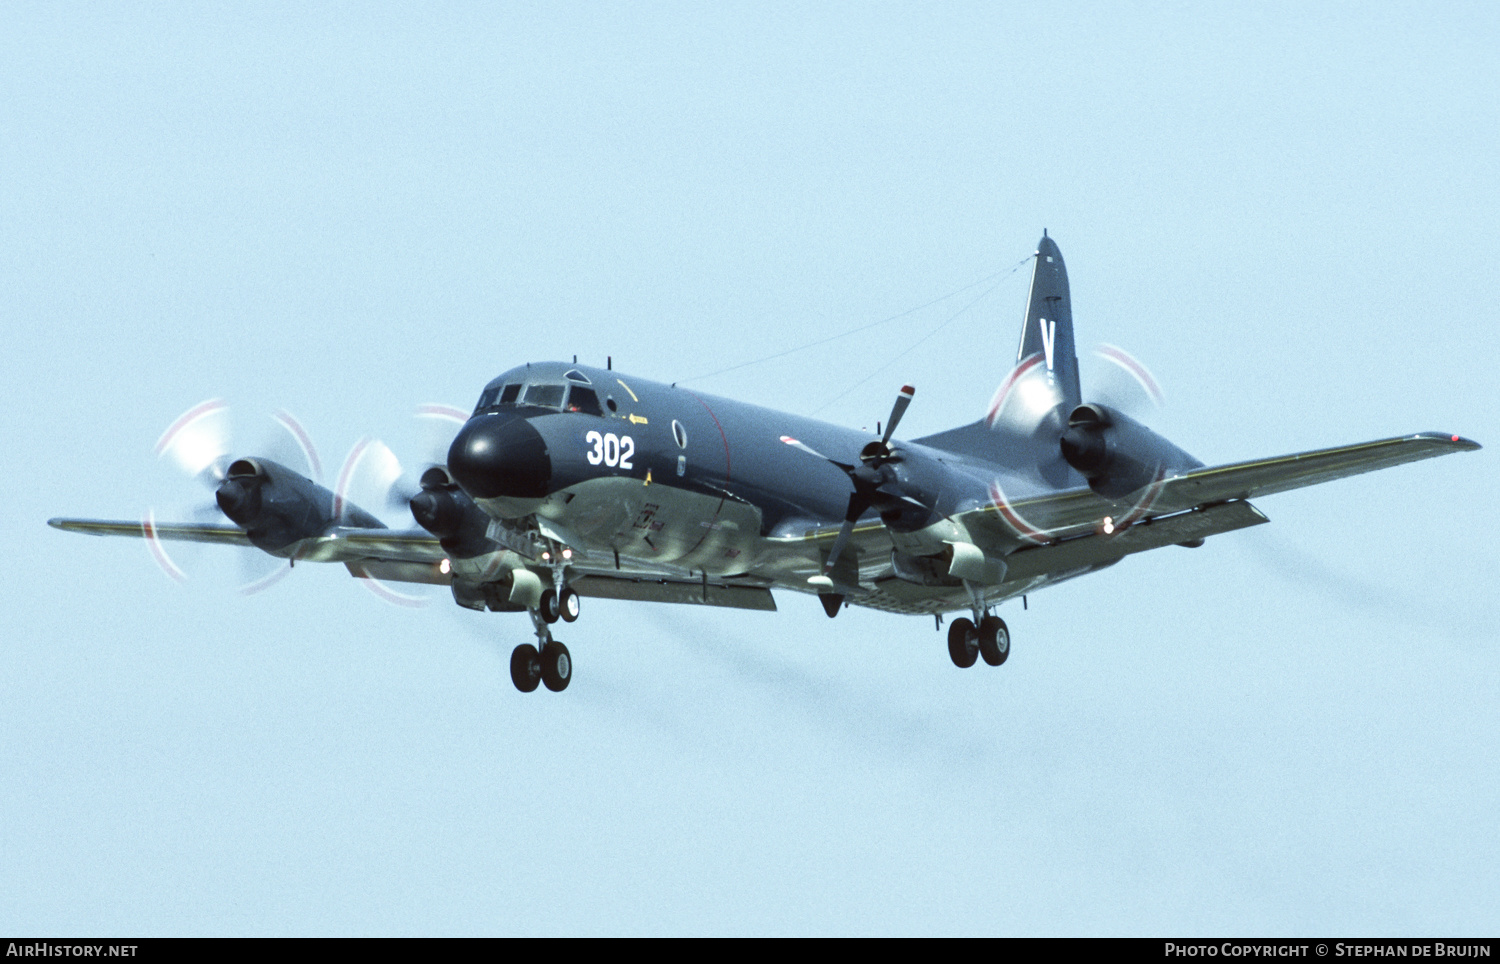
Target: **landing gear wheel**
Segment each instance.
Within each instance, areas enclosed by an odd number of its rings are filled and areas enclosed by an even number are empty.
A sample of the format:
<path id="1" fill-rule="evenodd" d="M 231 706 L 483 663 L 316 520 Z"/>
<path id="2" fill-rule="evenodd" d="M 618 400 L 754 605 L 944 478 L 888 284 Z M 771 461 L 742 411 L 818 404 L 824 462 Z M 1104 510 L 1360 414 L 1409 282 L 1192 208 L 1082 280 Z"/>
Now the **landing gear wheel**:
<path id="1" fill-rule="evenodd" d="M 558 620 L 560 613 L 558 596 L 554 589 L 548 588 L 541 595 L 538 606 L 541 617 L 546 624 L 553 624 Z"/>
<path id="2" fill-rule="evenodd" d="M 536 690 L 543 677 L 543 663 L 537 648 L 527 642 L 516 647 L 511 656 L 510 669 L 513 683 L 520 692 L 531 692 Z"/>
<path id="3" fill-rule="evenodd" d="M 978 633 L 973 622 L 967 618 L 958 618 L 951 623 L 948 638 L 948 646 L 950 657 L 955 665 L 960 668 L 968 668 L 974 665 L 979 655 Z"/>
<path id="4" fill-rule="evenodd" d="M 1005 662 L 1010 652 L 1010 639 L 1007 625 L 1000 617 L 991 615 L 983 618 L 978 626 L 978 645 L 980 653 L 989 666 L 1000 666 Z"/>
<path id="5" fill-rule="evenodd" d="M 572 670 L 571 659 L 568 649 L 562 644 L 554 640 L 544 645 L 540 653 L 540 674 L 542 681 L 550 691 L 559 692 L 566 689 L 570 681 Z"/>
<path id="6" fill-rule="evenodd" d="M 572 588 L 564 588 L 558 598 L 557 607 L 561 618 L 564 622 L 571 623 L 578 619 L 581 611 L 580 597 Z"/>

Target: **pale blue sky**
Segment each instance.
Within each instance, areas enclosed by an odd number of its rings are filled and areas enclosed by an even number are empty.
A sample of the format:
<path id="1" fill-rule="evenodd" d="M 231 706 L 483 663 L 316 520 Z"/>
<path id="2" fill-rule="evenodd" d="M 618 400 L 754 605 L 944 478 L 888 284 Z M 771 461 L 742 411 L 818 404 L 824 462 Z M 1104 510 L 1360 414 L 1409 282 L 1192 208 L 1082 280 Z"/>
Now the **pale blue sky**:
<path id="1" fill-rule="evenodd" d="M 1493 934 L 1500 919 L 1499 554 L 1488 531 L 1495 501 L 1500 16 L 1491 4 L 1148 5 L 628 5 L 182 7 L 36 4 L 0 11 L 0 309 L 7 335 L 0 430 L 10 469 L 0 548 L 8 562 L 0 672 L 0 930 L 45 934 L 681 933 Z M 187 586 L 165 579 L 139 544 L 50 531 L 50 515 L 188 517 L 204 494 L 153 458 L 151 444 L 177 414 L 210 395 L 229 398 L 247 447 L 267 438 L 273 409 L 298 414 L 333 463 L 365 433 L 402 443 L 418 403 L 470 404 L 487 378 L 522 361 L 572 356 L 672 382 L 886 317 L 1008 266 L 1027 255 L 1046 226 L 1068 258 L 1079 344 L 1120 343 L 1153 368 L 1169 399 L 1153 423 L 1209 463 L 1427 430 L 1463 432 L 1489 449 L 1261 500 L 1272 525 L 1134 559 L 1005 609 L 1016 651 L 1003 669 L 955 670 L 929 620 L 851 610 L 830 622 L 812 597 L 783 596 L 777 615 L 593 602 L 565 636 L 579 667 L 566 695 L 515 693 L 505 665 L 525 618 L 383 605 L 337 568 L 307 566 L 263 595 L 240 598 L 232 551 L 182 551 Z M 854 339 L 692 384 L 700 389 L 859 426 L 884 417 L 900 383 L 919 388 L 902 433 L 915 436 L 977 418 L 1013 358 L 1026 285 L 1024 270 L 888 369 L 842 396 L 946 318 L 943 305 Z"/>

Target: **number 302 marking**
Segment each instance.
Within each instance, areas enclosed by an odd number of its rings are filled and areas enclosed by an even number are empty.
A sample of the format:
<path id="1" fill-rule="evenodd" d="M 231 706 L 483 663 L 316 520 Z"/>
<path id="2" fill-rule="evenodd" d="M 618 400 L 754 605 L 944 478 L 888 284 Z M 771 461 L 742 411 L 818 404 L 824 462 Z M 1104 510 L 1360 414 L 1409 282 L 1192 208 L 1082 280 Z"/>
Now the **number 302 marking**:
<path id="1" fill-rule="evenodd" d="M 607 466 L 625 469 L 632 469 L 635 444 L 630 436 L 617 436 L 611 433 L 601 435 L 598 431 L 589 431 L 586 436 L 586 442 L 592 446 L 586 454 L 587 461 L 593 465 L 603 464 Z"/>

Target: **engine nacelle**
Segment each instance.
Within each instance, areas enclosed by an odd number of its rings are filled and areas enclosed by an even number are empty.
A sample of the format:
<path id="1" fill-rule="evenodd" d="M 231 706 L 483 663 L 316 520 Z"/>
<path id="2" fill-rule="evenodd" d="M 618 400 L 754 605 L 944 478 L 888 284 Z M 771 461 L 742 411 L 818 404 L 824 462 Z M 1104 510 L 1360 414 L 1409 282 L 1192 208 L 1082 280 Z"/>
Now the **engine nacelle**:
<path id="1" fill-rule="evenodd" d="M 417 523 L 438 538 L 443 549 L 456 559 L 477 557 L 502 548 L 486 535 L 491 520 L 456 483 L 445 469 L 435 466 L 428 469 L 420 478 L 421 490 L 410 501 L 410 508 Z"/>
<path id="2" fill-rule="evenodd" d="M 1068 426 L 1060 440 L 1061 453 L 1066 463 L 1085 477 L 1094 491 L 1108 499 L 1120 499 L 1176 471 L 1198 467 L 1203 464 L 1142 424 L 1114 410 L 1099 404 L 1086 404 L 1074 409 L 1068 418 Z"/>
<path id="3" fill-rule="evenodd" d="M 252 544 L 272 554 L 282 553 L 299 541 L 320 536 L 336 525 L 364 528 L 386 528 L 379 520 L 351 503 L 338 504 L 334 493 L 276 462 L 262 458 L 240 458 L 231 463 L 216 492 L 216 502 L 229 519 L 245 530 Z"/>

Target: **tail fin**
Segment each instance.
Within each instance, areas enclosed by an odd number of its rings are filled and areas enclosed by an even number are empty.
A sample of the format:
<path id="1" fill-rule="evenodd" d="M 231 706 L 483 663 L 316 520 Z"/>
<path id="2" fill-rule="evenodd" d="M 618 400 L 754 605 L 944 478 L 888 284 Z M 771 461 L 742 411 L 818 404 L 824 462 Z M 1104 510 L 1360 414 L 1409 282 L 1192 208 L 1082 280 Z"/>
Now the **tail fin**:
<path id="1" fill-rule="evenodd" d="M 1064 415 L 1082 403 L 1072 321 L 1069 285 L 1063 258 L 1056 244 L 1045 232 L 1038 245 L 1023 329 L 1015 367 L 992 399 L 988 420 L 992 426 L 1002 420 L 1013 425 L 1033 425 L 1056 409 L 1062 408 Z"/>
<path id="2" fill-rule="evenodd" d="M 1044 233 L 1038 245 L 1017 361 L 992 397 L 985 420 L 918 440 L 924 444 L 1034 471 L 1056 485 L 1067 481 L 1069 469 L 1059 455 L 1058 440 L 1067 426 L 1068 414 L 1082 403 L 1072 321 L 1069 287 L 1064 260 L 1055 242 Z"/>

